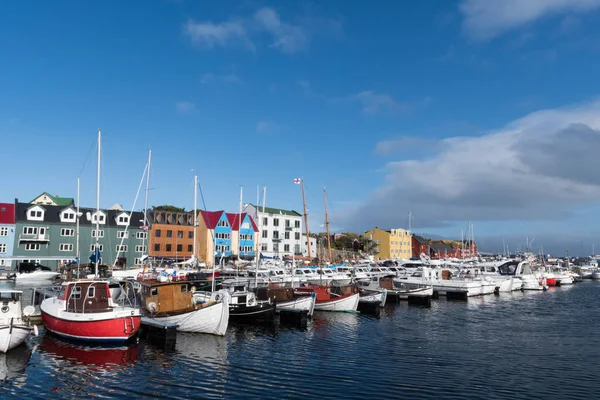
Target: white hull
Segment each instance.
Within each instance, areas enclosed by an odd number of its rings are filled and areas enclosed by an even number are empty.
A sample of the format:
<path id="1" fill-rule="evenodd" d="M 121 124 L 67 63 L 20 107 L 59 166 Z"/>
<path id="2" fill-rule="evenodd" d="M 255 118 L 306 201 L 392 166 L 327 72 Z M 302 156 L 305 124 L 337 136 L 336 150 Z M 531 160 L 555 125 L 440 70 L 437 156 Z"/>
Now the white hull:
<path id="1" fill-rule="evenodd" d="M 510 277 L 510 278 L 499 281 L 497 281 L 498 289 L 499 292 L 510 292 L 518 290 L 521 290 L 523 283 L 518 277 Z"/>
<path id="2" fill-rule="evenodd" d="M 358 293 L 338 300 L 333 300 L 321 303 L 317 302 L 315 305 L 315 310 L 320 311 L 329 311 L 348 312 L 352 312 L 357 310 L 359 299 L 359 295 Z"/>
<path id="3" fill-rule="evenodd" d="M 57 272 L 49 271 L 35 271 L 30 273 L 19 273 L 15 274 L 15 283 L 18 284 L 35 283 L 52 282 L 58 279 L 61 275 Z"/>
<path id="4" fill-rule="evenodd" d="M 600 271 L 596 272 L 593 272 L 592 275 L 592 279 L 596 280 L 600 280 Z"/>
<path id="5" fill-rule="evenodd" d="M 467 292 L 467 296 L 470 297 L 489 294 L 493 294 L 497 285 L 493 282 L 481 281 L 473 281 L 465 282 L 448 280 L 446 281 L 438 281 L 433 284 L 433 289 L 437 291 L 439 295 L 446 295 L 447 292 Z"/>
<path id="6" fill-rule="evenodd" d="M 374 302 L 379 301 L 381 307 L 384 307 L 386 302 L 387 296 L 387 290 L 384 289 L 384 290 L 378 293 L 369 294 L 361 296 L 360 295 L 359 301 L 362 302 L 362 301 L 369 302 Z"/>
<path id="7" fill-rule="evenodd" d="M 0 325 L 0 352 L 5 353 L 10 350 L 22 344 L 33 331 L 33 328 L 23 324 L 13 324 L 11 328 L 10 324 L 8 325 Z"/>
<path id="8" fill-rule="evenodd" d="M 433 286 L 429 286 L 427 287 L 419 288 L 402 291 L 403 290 L 397 290 L 395 291 L 402 301 L 403 300 L 408 300 L 409 295 L 414 295 L 427 296 L 425 295 L 433 296 Z"/>
<path id="9" fill-rule="evenodd" d="M 144 272 L 144 268 L 134 268 L 136 269 L 120 270 L 112 270 L 112 277 L 119 280 L 124 280 L 129 278 L 133 278 L 133 279 L 137 278 L 138 274 Z"/>
<path id="10" fill-rule="evenodd" d="M 276 310 L 287 309 L 292 309 L 307 310 L 309 316 L 312 316 L 314 311 L 315 307 L 314 295 L 310 296 L 305 296 L 292 300 L 288 301 L 276 302 Z"/>
<path id="11" fill-rule="evenodd" d="M 204 333 L 216 335 L 220 336 L 224 336 L 227 329 L 229 317 L 229 306 L 228 302 L 225 298 L 224 301 L 214 303 L 197 310 L 182 314 L 164 317 L 152 317 L 154 320 L 170 324 L 174 324 L 178 325 L 177 330 L 183 332 Z"/>

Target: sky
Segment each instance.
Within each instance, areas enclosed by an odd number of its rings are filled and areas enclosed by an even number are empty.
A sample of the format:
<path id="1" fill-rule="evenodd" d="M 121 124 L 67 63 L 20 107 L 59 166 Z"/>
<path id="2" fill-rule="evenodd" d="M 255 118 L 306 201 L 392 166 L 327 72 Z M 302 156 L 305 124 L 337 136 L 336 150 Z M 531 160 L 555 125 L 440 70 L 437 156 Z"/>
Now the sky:
<path id="1" fill-rule="evenodd" d="M 43 191 L 68 197 L 77 196 L 77 177 L 81 178 L 81 205 L 96 205 L 96 130 L 102 129 L 101 207 L 119 203 L 127 209 L 144 207 L 144 189 L 137 195 L 150 148 L 152 152 L 148 205 L 170 204 L 193 209 L 193 175 L 198 174 L 201 192 L 197 208 L 236 212 L 243 187 L 243 202 L 257 202 L 257 187 L 266 187 L 266 206 L 303 211 L 302 193 L 292 179 L 304 177 L 310 231 L 323 231 L 324 217 L 323 191 L 326 187 L 331 231 L 363 232 L 372 228 L 407 228 L 409 211 L 413 232 L 455 239 L 471 224 L 481 251 L 523 250 L 527 241 L 535 252 L 589 255 L 600 237 L 600 78 L 600 0 L 480 0 L 397 2 L 299 2 L 154 0 L 150 1 L 74 1 L 32 2 L 11 0 L 0 3 L 0 43 L 2 51 L 0 94 L 0 139 L 4 169 L 0 202 L 29 201 Z"/>

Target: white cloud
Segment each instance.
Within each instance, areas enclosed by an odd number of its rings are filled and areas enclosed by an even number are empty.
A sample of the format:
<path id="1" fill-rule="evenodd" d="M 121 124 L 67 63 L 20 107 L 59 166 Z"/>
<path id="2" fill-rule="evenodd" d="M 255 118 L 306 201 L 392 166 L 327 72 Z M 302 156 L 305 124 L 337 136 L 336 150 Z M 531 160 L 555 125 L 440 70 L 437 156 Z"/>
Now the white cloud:
<path id="1" fill-rule="evenodd" d="M 257 133 L 265 134 L 268 133 L 276 133 L 280 130 L 281 126 L 277 123 L 272 121 L 259 121 L 256 128 Z"/>
<path id="2" fill-rule="evenodd" d="M 177 102 L 176 103 L 176 108 L 178 112 L 184 114 L 188 114 L 194 112 L 197 106 L 193 103 L 188 101 L 179 101 Z"/>
<path id="3" fill-rule="evenodd" d="M 210 84 L 217 82 L 221 82 L 231 84 L 235 84 L 242 85 L 246 83 L 235 74 L 216 75 L 211 73 L 206 73 L 200 78 L 200 83 L 205 85 Z"/>
<path id="4" fill-rule="evenodd" d="M 190 19 L 183 27 L 184 34 L 189 37 L 193 44 L 210 49 L 218 46 L 223 47 L 232 46 L 254 51 L 261 36 L 269 36 L 270 47 L 287 54 L 307 51 L 311 41 L 315 36 L 342 37 L 342 24 L 340 20 L 319 18 L 313 16 L 300 18 L 294 23 L 283 20 L 275 9 L 267 7 L 257 10 L 251 17 L 230 19 L 229 21 L 217 23 L 210 21 L 196 22 Z"/>
<path id="5" fill-rule="evenodd" d="M 471 39 L 479 41 L 489 40 L 506 32 L 520 27 L 544 17 L 566 13 L 577 13 L 589 11 L 600 7 L 600 0 L 463 0 L 459 8 L 464 17 L 463 24 L 463 30 Z"/>
<path id="6" fill-rule="evenodd" d="M 361 205 L 345 211 L 336 217 L 338 221 L 343 220 L 345 227 L 359 230 L 374 226 L 404 226 L 406 212 L 412 210 L 421 227 L 440 227 L 456 221 L 477 220 L 499 221 L 504 220 L 548 220 L 565 218 L 578 207 L 596 203 L 600 197 L 600 157 L 596 156 L 600 144 L 600 101 L 573 107 L 536 112 L 510 123 L 500 130 L 478 137 L 455 137 L 439 141 L 436 154 L 426 159 L 411 159 L 387 163 L 385 170 L 385 183 L 379 188 Z"/>
<path id="7" fill-rule="evenodd" d="M 430 147 L 437 146 L 438 142 L 433 139 L 424 138 L 420 137 L 402 136 L 394 139 L 384 140 L 377 143 L 374 150 L 374 154 L 383 155 L 390 154 L 404 150 L 408 150 L 420 147 L 426 146 Z"/>

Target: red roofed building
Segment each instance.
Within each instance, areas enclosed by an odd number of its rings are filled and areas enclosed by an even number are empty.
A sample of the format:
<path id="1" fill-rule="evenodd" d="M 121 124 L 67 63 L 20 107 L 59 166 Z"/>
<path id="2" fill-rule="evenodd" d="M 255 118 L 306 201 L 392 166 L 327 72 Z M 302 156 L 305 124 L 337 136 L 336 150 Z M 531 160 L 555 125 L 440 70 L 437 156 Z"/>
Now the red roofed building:
<path id="1" fill-rule="evenodd" d="M 0 203 L 0 269 L 10 270 L 12 265 L 12 260 L 4 258 L 13 256 L 13 250 L 15 239 L 15 204 L 9 203 Z"/>
<path id="2" fill-rule="evenodd" d="M 249 259 L 254 258 L 256 249 L 256 235 L 259 230 L 252 217 L 248 213 L 236 214 L 228 213 L 226 214 L 232 230 L 232 255 L 236 256 L 239 254 L 240 258 Z M 241 222 L 241 230 L 240 227 L 240 220 Z"/>

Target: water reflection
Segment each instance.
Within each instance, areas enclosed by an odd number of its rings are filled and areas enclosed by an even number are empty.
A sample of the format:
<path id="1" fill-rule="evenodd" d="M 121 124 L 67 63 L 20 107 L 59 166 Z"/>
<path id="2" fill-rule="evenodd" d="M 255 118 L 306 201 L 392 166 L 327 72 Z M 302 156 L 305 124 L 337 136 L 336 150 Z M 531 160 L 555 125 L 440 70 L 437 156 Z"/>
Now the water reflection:
<path id="1" fill-rule="evenodd" d="M 0 353 L 0 381 L 5 381 L 10 380 L 12 385 L 16 385 L 18 383 L 12 380 L 13 378 L 24 377 L 24 373 L 30 359 L 32 352 L 30 348 L 25 344 L 23 344 L 6 353 Z"/>

